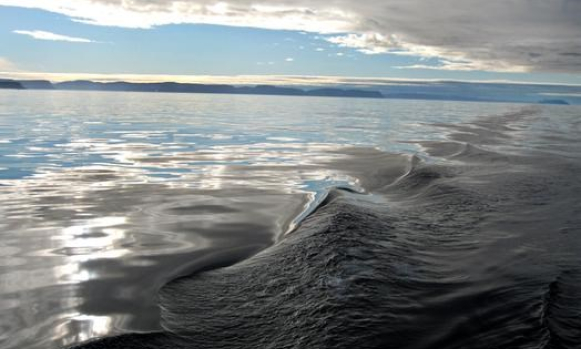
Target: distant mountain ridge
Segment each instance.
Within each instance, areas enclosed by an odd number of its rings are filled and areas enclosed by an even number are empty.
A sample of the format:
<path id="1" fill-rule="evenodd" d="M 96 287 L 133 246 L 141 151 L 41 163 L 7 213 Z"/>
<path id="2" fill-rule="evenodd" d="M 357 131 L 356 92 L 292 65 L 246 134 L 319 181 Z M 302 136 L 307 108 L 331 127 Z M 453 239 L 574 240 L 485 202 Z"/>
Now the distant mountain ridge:
<path id="1" fill-rule="evenodd" d="M 24 89 L 23 85 L 17 81 L 9 80 L 0 80 L 0 89 Z"/>
<path id="2" fill-rule="evenodd" d="M 54 83 L 44 80 L 16 80 L 0 79 L 0 89 L 56 90 L 132 92 L 202 93 L 215 94 L 302 96 L 357 98 L 425 100 L 473 102 L 491 102 L 541 104 L 581 105 L 581 85 L 521 84 L 517 83 L 442 81 L 405 81 L 371 85 L 312 86 L 308 85 L 290 86 L 256 85 L 252 86 L 246 85 L 211 84 L 165 82 L 151 83 L 137 83 L 121 81 L 113 82 L 98 82 L 86 80 L 82 80 Z"/>
<path id="3" fill-rule="evenodd" d="M 202 84 L 168 82 L 154 83 L 108 82 L 105 83 L 82 80 L 56 83 L 40 80 L 32 81 L 10 81 L 14 88 L 19 88 L 39 90 L 71 90 L 94 91 L 139 92 L 195 93 L 224 94 L 278 95 L 293 96 L 343 97 L 374 98 L 384 98 L 383 94 L 378 91 L 368 90 L 329 88 L 321 88 L 309 90 L 287 87 L 282 87 L 267 85 L 245 86 Z M 9 80 L 6 80 L 7 85 Z"/>
<path id="4" fill-rule="evenodd" d="M 42 80 L 23 80 L 18 82 L 26 89 L 45 89 L 49 90 L 56 89 L 50 81 Z"/>
<path id="5" fill-rule="evenodd" d="M 562 105 L 568 105 L 570 104 L 566 101 L 561 99 L 545 99 L 540 101 L 539 100 L 539 104 L 545 104 Z"/>

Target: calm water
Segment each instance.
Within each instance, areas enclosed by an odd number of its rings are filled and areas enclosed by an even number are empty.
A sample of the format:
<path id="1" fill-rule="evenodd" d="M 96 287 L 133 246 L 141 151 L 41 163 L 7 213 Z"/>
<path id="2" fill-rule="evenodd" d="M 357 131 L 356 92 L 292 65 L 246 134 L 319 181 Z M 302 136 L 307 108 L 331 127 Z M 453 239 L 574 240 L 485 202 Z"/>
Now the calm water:
<path id="1" fill-rule="evenodd" d="M 257 313 L 272 312 L 272 304 L 259 306 L 247 297 L 268 298 L 268 287 L 253 288 L 281 278 L 299 288 L 295 270 L 312 270 L 312 283 L 327 282 L 337 299 L 351 299 L 345 276 L 329 275 L 357 269 L 356 274 L 379 280 L 408 283 L 377 295 L 378 304 L 391 305 L 389 312 L 367 313 L 355 303 L 349 317 L 381 319 L 381 331 L 365 323 L 375 338 L 365 346 L 367 337 L 346 331 L 364 347 L 387 347 L 389 333 L 395 337 L 398 348 L 458 347 L 470 341 L 450 342 L 451 338 L 486 336 L 492 324 L 482 320 L 488 316 L 505 327 L 504 335 L 526 334 L 533 319 L 499 314 L 494 302 L 519 304 L 524 298 L 540 324 L 556 309 L 529 300 L 554 299 L 548 303 L 580 312 L 578 263 L 580 259 L 579 188 L 581 108 L 495 104 L 293 97 L 25 91 L 0 92 L 0 348 L 58 348 L 94 338 L 131 332 L 181 333 L 195 327 L 204 340 L 191 340 L 197 348 L 216 347 L 216 332 L 224 348 L 251 347 L 253 342 L 232 344 L 218 328 L 233 328 L 232 324 L 211 322 L 225 317 L 224 304 L 240 306 L 240 294 L 232 295 L 234 284 Z M 320 269 L 315 256 L 310 264 L 287 251 L 305 248 L 305 256 L 353 251 L 353 246 L 302 243 L 301 233 L 309 232 L 309 224 L 357 237 L 358 242 L 374 238 L 372 253 L 391 257 L 370 261 L 377 269 L 325 262 Z M 237 266 L 203 274 L 184 288 L 190 292 L 187 304 L 176 305 L 173 298 L 188 292 L 173 283 L 162 292 L 163 321 L 157 299 L 161 288 L 175 278 L 240 262 Z M 250 317 L 259 324 L 298 324 L 297 331 L 315 327 L 300 321 L 314 314 L 301 314 L 296 304 L 291 317 L 270 318 Z M 564 314 L 547 327 L 563 344 L 580 333 L 570 329 L 571 320 Z M 531 296 L 520 288 L 511 296 L 519 277 L 539 287 Z M 327 209 L 354 214 L 341 225 L 328 218 Z M 419 340 L 410 323 L 433 329 Z M 313 290 L 310 308 L 329 300 Z M 230 336 L 264 339 L 266 335 L 241 331 Z M 440 328 L 448 306 L 457 316 Z M 339 347 L 332 340 L 324 344 L 311 343 L 310 347 Z M 491 343 L 502 346 L 504 337 L 497 333 Z M 274 339 L 262 347 L 286 347 Z M 400 320 L 400 329 L 383 327 Z M 336 187 L 349 189 L 350 193 L 336 194 Z M 425 278 L 439 279 L 442 284 L 430 284 Z M 511 347 L 534 348 L 525 342 Z M 267 255 L 269 268 L 260 269 Z M 573 303 L 562 306 L 559 296 Z M 376 230 L 366 226 L 377 219 Z M 506 271 L 507 265 L 525 268 Z M 373 218 L 360 218 L 374 210 Z M 279 306 L 294 303 L 280 299 Z M 288 291 L 288 285 L 272 292 Z"/>

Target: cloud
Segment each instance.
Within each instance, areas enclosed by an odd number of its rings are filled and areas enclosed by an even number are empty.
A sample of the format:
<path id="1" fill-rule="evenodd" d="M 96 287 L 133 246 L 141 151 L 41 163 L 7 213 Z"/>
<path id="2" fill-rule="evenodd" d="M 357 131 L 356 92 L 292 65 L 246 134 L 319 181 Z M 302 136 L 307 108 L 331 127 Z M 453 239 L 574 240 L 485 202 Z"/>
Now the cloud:
<path id="1" fill-rule="evenodd" d="M 150 74 L 107 74 L 85 73 L 57 73 L 15 71 L 11 72 L 0 72 L 0 79 L 29 80 L 48 80 L 54 82 L 81 80 L 88 80 L 100 82 L 108 82 L 123 81 L 140 83 L 151 82 L 168 82 L 214 84 L 253 85 L 269 85 L 306 87 L 311 86 L 315 87 L 322 86 L 342 86 L 348 88 L 356 87 L 361 88 L 379 88 L 394 85 L 418 85 L 447 83 L 451 82 L 492 83 L 500 83 L 532 85 L 538 84 L 543 85 L 568 86 L 581 89 L 581 78 L 575 83 L 570 84 L 543 82 L 522 82 L 507 80 L 477 80 L 407 79 L 372 77 L 326 76 L 292 75 L 236 75 L 232 76 L 222 75 L 217 76 L 209 75 L 172 75 Z"/>
<path id="2" fill-rule="evenodd" d="M 49 32 L 36 30 L 32 31 L 22 30 L 14 30 L 13 33 L 22 35 L 26 35 L 38 40 L 57 41 L 61 41 L 79 43 L 94 43 L 96 42 L 88 39 L 57 34 Z"/>
<path id="3" fill-rule="evenodd" d="M 502 62 L 496 62 L 460 61 L 441 60 L 436 64 L 432 65 L 424 64 L 417 64 L 405 66 L 396 66 L 395 69 L 415 69 L 432 70 L 455 71 L 486 71 L 509 72 L 515 73 L 516 72 L 527 72 L 527 68 L 522 66 L 508 65 Z"/>
<path id="4" fill-rule="evenodd" d="M 374 33 L 354 34 L 349 34 L 337 36 L 327 37 L 326 40 L 342 47 L 354 48 L 363 53 L 370 54 L 377 54 L 400 51 L 402 50 L 398 48 L 400 44 L 396 39 L 395 36 L 387 37 L 378 33 Z"/>
<path id="5" fill-rule="evenodd" d="M 19 70 L 18 69 L 14 63 L 7 59 L 2 57 L 0 57 L 0 72 L 16 72 Z"/>
<path id="6" fill-rule="evenodd" d="M 532 71 L 574 73 L 580 74 L 581 68 L 581 0 L 442 0 L 436 1 L 414 0 L 332 0 L 239 0 L 233 1 L 199 0 L 195 1 L 177 0 L 0 0 L 0 5 L 41 9 L 66 15 L 74 21 L 96 25 L 136 28 L 149 28 L 169 24 L 202 23 L 319 33 L 321 37 L 339 46 L 355 49 L 368 54 L 396 54 L 438 59 L 441 63 L 436 69 L 484 70 L 497 71 Z"/>

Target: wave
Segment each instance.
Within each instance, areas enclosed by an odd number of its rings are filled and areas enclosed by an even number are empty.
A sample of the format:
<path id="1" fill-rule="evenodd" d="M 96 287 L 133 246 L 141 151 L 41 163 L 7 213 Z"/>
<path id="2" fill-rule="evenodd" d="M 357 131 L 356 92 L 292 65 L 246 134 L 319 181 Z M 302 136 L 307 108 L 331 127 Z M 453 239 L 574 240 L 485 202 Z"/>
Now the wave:
<path id="1" fill-rule="evenodd" d="M 562 272 L 554 281 L 550 283 L 545 295 L 542 322 L 545 327 L 547 334 L 546 349 L 559 348 L 574 348 L 579 346 L 581 342 L 580 332 L 581 326 L 581 296 L 579 296 L 581 288 L 581 272 L 577 269 L 570 269 Z"/>
<path id="2" fill-rule="evenodd" d="M 350 159 L 336 165 L 358 179 L 364 191 L 335 189 L 290 233 L 273 246 L 235 264 L 219 263 L 171 281 L 161 289 L 159 297 L 163 331 L 158 333 L 125 335 L 87 343 L 80 348 L 413 348 L 547 348 L 578 348 L 581 341 L 581 203 L 580 163 L 575 159 L 550 156 L 541 151 L 506 152 L 490 143 L 511 144 L 519 124 L 537 115 L 537 109 L 524 109 L 513 113 L 481 119 L 471 124 L 446 126 L 452 130 L 446 141 L 421 145 L 433 156 L 441 156 L 437 162 L 370 149 L 353 149 Z M 469 143 L 466 136 L 468 128 L 473 131 Z"/>

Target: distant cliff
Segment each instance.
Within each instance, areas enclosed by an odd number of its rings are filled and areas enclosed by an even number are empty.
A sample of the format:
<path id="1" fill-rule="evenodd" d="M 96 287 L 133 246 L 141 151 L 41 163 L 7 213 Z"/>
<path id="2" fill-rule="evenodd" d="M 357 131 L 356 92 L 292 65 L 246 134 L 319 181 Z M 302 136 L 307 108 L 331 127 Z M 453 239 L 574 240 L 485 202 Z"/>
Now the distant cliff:
<path id="1" fill-rule="evenodd" d="M 438 93 L 440 94 L 435 93 L 431 94 L 427 93 L 387 93 L 383 96 L 386 98 L 393 99 L 399 99 L 422 100 L 432 100 L 451 101 L 470 102 L 474 102 L 487 101 L 486 99 L 482 99 L 478 97 L 469 95 L 467 96 L 463 96 L 458 94 Z"/>
<path id="2" fill-rule="evenodd" d="M 538 102 L 539 104 L 543 104 L 562 105 L 568 105 L 571 104 L 566 101 L 561 99 L 545 99 Z"/>
<path id="3" fill-rule="evenodd" d="M 295 88 L 266 85 L 248 86 L 216 85 L 167 82 L 163 83 L 140 83 L 118 82 L 104 83 L 88 81 L 72 81 L 54 84 L 54 88 L 62 90 L 77 90 L 110 91 L 147 92 L 191 93 L 230 94 L 274 95 L 297 96 L 343 97 L 376 98 L 383 98 L 383 95 L 377 91 L 330 88 L 307 90 Z"/>
<path id="4" fill-rule="evenodd" d="M 374 98 L 383 98 L 384 96 L 378 91 L 360 90 L 356 90 L 352 89 L 346 90 L 331 88 L 320 88 L 322 89 L 317 89 L 306 91 L 306 94 L 310 96 L 323 96 L 346 97 Z"/>
<path id="5" fill-rule="evenodd" d="M 18 81 L 6 79 L 0 79 L 0 89 L 62 90 L 111 91 L 187 93 L 257 95 L 304 96 L 333 97 L 347 98 L 351 97 L 362 98 L 372 98 L 470 102 L 489 102 L 576 105 L 581 105 L 581 85 L 568 85 L 497 83 L 463 82 L 453 81 L 405 81 L 399 82 L 395 81 L 384 84 L 377 84 L 367 88 L 356 85 L 312 86 L 305 85 L 301 86 L 245 85 L 178 83 L 174 82 L 153 83 L 111 82 L 97 82 L 84 80 L 55 83 L 44 80 L 26 80 Z"/>
<path id="6" fill-rule="evenodd" d="M 18 81 L 8 80 L 0 80 L 0 89 L 24 89 L 24 87 Z"/>
<path id="7" fill-rule="evenodd" d="M 54 89 L 54 88 L 53 84 L 49 81 L 43 80 L 23 80 L 18 82 L 26 89 L 41 89 L 50 90 Z"/>

